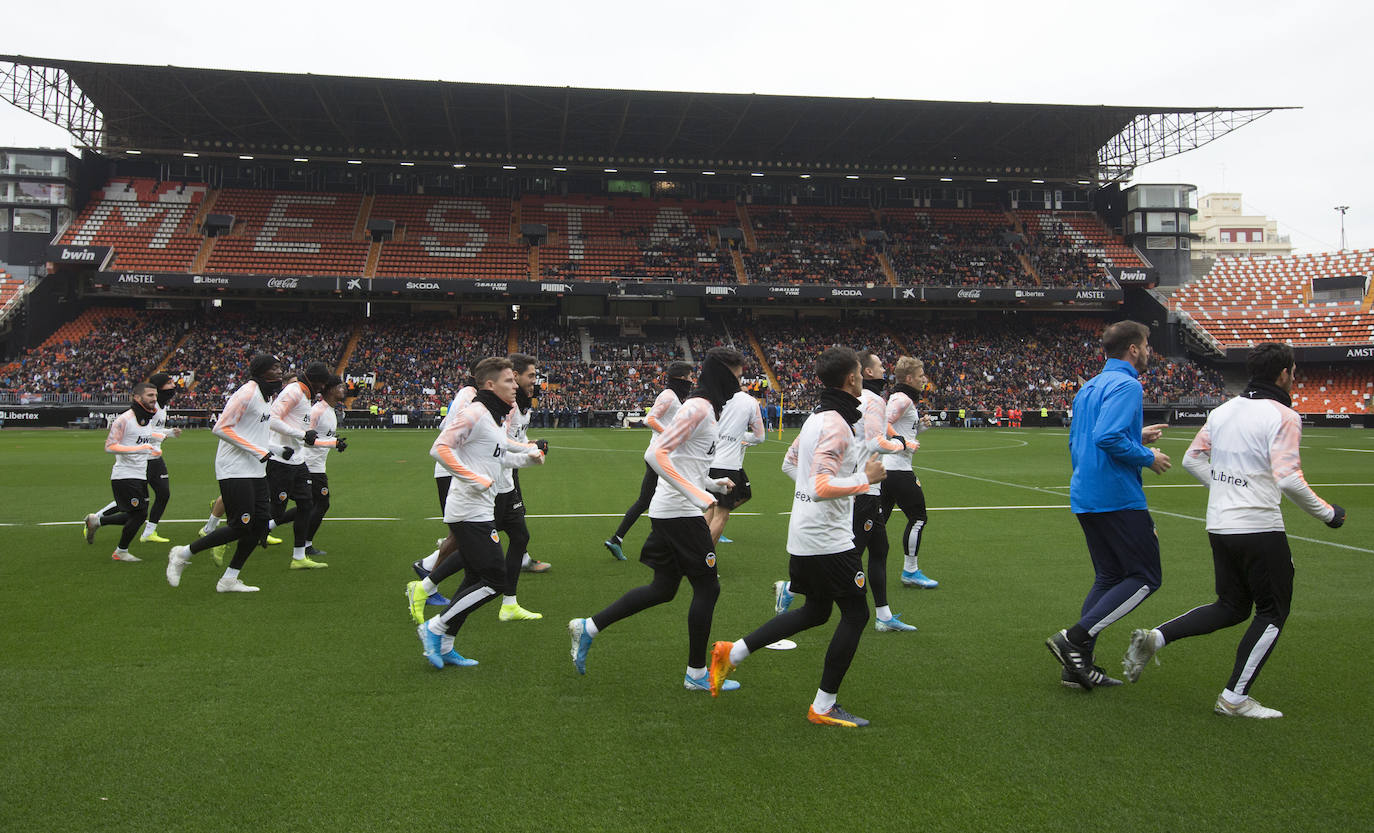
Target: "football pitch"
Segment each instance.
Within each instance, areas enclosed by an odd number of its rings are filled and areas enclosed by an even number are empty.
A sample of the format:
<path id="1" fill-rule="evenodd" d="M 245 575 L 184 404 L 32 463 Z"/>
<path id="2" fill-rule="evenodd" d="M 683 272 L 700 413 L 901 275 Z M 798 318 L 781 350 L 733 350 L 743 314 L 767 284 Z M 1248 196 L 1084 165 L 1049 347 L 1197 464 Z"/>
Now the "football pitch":
<path id="1" fill-rule="evenodd" d="M 471 616 L 456 647 L 481 665 L 436 671 L 423 659 L 401 590 L 440 534 L 427 431 L 356 431 L 328 463 L 333 507 L 316 541 L 328 570 L 288 571 L 289 543 L 254 553 L 242 574 L 259 594 L 216 594 L 217 568 L 201 553 L 172 590 L 163 578 L 168 545 L 133 544 L 143 564 L 110 561 L 118 529 L 102 528 L 94 547 L 82 541 L 79 520 L 111 499 L 101 432 L 0 432 L 0 611 L 0 831 L 622 831 L 693 830 L 753 831 L 1374 830 L 1370 577 L 1374 577 L 1374 432 L 1313 428 L 1304 435 L 1303 468 L 1318 494 L 1348 509 L 1350 521 L 1335 531 L 1285 504 L 1297 572 L 1293 613 L 1254 694 L 1287 716 L 1271 722 L 1214 716 L 1243 627 L 1165 647 L 1137 684 L 1086 693 L 1065 689 L 1043 639 L 1073 621 L 1093 576 L 1080 529 L 1069 511 L 1066 430 L 937 429 L 924 435 L 915 461 L 932 511 L 920 562 L 939 590 L 901 588 L 898 546 L 888 562 L 891 605 L 918 633 L 866 632 L 838 700 L 873 723 L 862 731 L 813 726 L 805 720 L 833 624 L 797 635 L 795 651 L 757 653 L 733 674 L 743 688 L 717 698 L 685 691 L 687 583 L 674 601 L 608 627 L 592 646 L 585 678 L 570 663 L 567 620 L 592 614 L 652 574 L 635 560 L 650 523 L 642 518 L 624 544 L 630 561 L 615 562 L 601 545 L 639 490 L 645 431 L 530 430 L 552 443 L 547 466 L 521 472 L 534 556 L 554 565 L 548 574 L 523 574 L 518 596 L 542 621 L 498 623 L 496 602 Z M 711 639 L 738 639 L 773 615 L 772 581 L 786 576 L 785 537 L 792 485 L 778 468 L 791 433 L 747 452 L 755 498 L 732 517 L 718 552 L 722 588 Z M 1166 476 L 1144 475 L 1164 557 L 1164 587 L 1098 641 L 1097 662 L 1116 677 L 1131 628 L 1152 626 L 1212 599 L 1211 559 L 1202 522 L 1206 493 L 1179 464 L 1194 429 L 1171 428 L 1160 445 L 1176 462 Z M 174 495 L 160 532 L 179 544 L 192 541 L 215 495 L 213 436 L 197 430 L 165 444 Z"/>

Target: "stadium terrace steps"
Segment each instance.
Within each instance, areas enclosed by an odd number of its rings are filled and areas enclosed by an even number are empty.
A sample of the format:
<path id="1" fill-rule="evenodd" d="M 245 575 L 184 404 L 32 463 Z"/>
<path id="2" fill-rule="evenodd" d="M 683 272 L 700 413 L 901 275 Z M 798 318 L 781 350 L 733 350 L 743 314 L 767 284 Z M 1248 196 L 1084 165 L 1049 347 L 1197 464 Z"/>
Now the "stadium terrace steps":
<path id="1" fill-rule="evenodd" d="M 189 338 L 191 330 L 186 328 L 180 335 L 163 356 L 154 368 L 152 373 L 156 373 L 165 371 L 171 360 L 178 352 Z"/>
<path id="2" fill-rule="evenodd" d="M 745 331 L 751 348 L 757 359 L 762 370 L 766 376 L 772 389 L 776 391 L 782 390 L 777 378 L 770 365 L 764 350 L 752 328 Z"/>
<path id="3" fill-rule="evenodd" d="M 335 375 L 343 376 L 356 349 L 363 333 L 363 322 L 359 321 L 353 327 L 348 340 L 344 347 L 334 371 Z"/>

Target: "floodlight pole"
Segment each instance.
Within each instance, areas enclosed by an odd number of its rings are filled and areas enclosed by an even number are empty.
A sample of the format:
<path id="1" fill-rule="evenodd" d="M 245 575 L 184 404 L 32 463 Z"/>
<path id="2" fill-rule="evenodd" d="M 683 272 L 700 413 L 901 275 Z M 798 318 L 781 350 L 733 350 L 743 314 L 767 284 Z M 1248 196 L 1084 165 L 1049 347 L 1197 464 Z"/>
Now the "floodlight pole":
<path id="1" fill-rule="evenodd" d="M 1350 206 L 1337 206 L 1333 209 L 1340 213 L 1340 251 L 1346 251 L 1346 235 L 1344 225 L 1344 217 Z"/>

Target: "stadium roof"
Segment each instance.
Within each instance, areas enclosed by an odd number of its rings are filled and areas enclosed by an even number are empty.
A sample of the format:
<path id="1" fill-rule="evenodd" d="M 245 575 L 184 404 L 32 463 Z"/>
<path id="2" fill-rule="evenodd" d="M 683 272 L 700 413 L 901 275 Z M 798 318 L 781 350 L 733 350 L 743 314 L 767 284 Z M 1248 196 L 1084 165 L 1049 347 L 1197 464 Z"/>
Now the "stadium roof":
<path id="1" fill-rule="evenodd" d="M 1125 177 L 1136 166 L 1201 146 L 1278 108 L 1078 106 L 597 89 L 405 80 L 100 63 L 0 55 L 0 97 L 69 131 L 79 145 L 101 152 L 186 153 L 402 161 L 437 164 L 515 164 L 690 170 L 1040 177 L 1105 181 Z"/>

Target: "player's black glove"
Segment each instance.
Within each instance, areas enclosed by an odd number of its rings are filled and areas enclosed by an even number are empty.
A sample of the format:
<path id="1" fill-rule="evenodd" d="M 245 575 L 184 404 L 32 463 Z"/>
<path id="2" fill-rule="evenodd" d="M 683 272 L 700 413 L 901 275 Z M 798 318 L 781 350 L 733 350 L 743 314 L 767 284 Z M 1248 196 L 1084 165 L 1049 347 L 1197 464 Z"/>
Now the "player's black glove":
<path id="1" fill-rule="evenodd" d="M 345 451 L 347 447 L 346 439 L 340 436 L 336 438 L 336 450 L 341 453 Z"/>
<path id="2" fill-rule="evenodd" d="M 890 440 L 894 440 L 901 444 L 902 447 L 905 448 L 907 444 L 907 439 L 902 435 L 898 434 L 894 434 L 889 437 Z"/>
<path id="3" fill-rule="evenodd" d="M 304 439 L 304 444 L 308 446 L 314 446 L 318 436 L 318 432 L 313 429 L 305 431 Z"/>
<path id="4" fill-rule="evenodd" d="M 1340 528 L 1346 520 L 1346 510 L 1342 507 L 1333 503 L 1332 505 L 1334 512 L 1332 519 L 1325 522 L 1328 527 L 1333 528 Z"/>
<path id="5" fill-rule="evenodd" d="M 294 449 L 289 447 L 285 447 L 280 451 L 280 455 L 283 460 L 290 460 L 294 452 Z"/>
<path id="6" fill-rule="evenodd" d="M 547 457 L 549 446 L 547 439 L 536 439 L 534 443 L 538 450 Z"/>

